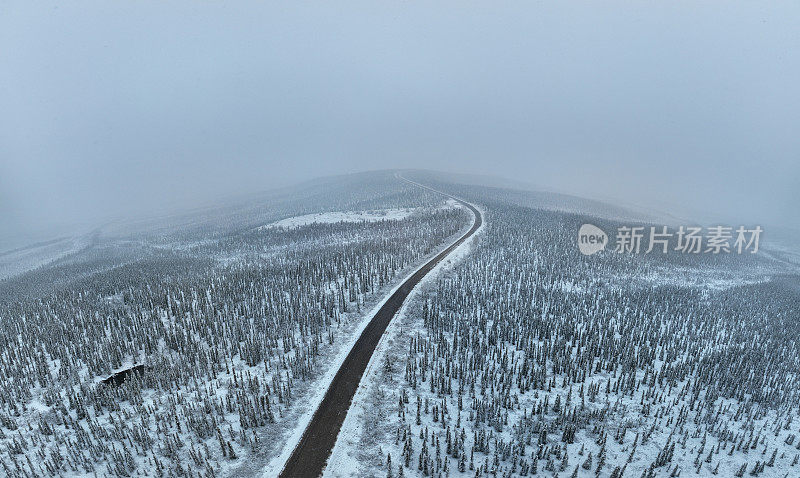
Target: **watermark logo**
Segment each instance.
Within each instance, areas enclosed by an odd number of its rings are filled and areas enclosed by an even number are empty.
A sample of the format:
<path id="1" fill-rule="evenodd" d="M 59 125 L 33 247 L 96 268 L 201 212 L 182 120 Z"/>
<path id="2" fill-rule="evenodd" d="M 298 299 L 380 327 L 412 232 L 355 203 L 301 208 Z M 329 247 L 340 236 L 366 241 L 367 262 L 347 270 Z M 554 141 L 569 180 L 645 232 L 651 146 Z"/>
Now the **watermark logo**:
<path id="1" fill-rule="evenodd" d="M 608 241 L 608 237 L 603 230 L 598 227 L 591 224 L 583 224 L 578 231 L 578 244 L 580 252 L 585 255 L 592 255 L 604 249 Z"/>
<path id="2" fill-rule="evenodd" d="M 689 226 L 681 226 L 676 229 L 671 229 L 666 226 L 622 226 L 617 228 L 613 252 L 638 254 L 667 253 L 672 251 L 683 254 L 691 254 L 708 253 L 712 254 L 729 253 L 741 254 L 746 253 L 754 254 L 758 252 L 761 233 L 764 231 L 759 225 L 753 228 L 717 226 L 705 228 Z M 604 249 L 609 241 L 604 231 L 591 224 L 583 224 L 578 231 L 578 244 L 580 252 L 585 255 L 592 255 Z"/>

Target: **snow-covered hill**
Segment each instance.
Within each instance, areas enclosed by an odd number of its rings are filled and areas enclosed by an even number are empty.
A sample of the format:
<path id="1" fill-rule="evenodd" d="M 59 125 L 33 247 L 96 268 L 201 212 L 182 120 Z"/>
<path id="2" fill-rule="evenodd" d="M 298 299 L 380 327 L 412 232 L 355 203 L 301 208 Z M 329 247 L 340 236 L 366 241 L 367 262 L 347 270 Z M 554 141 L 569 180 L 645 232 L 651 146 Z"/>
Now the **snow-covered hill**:
<path id="1" fill-rule="evenodd" d="M 582 222 L 599 218 L 535 207 L 536 195 L 522 208 L 518 192 L 499 195 L 488 189 L 450 185 L 451 190 L 468 199 L 486 205 L 488 225 L 475 248 L 456 265 L 425 286 L 390 326 L 364 378 L 324 476 L 561 476 L 565 477 L 678 476 L 800 476 L 800 428 L 797 401 L 800 396 L 800 300 L 797 270 L 766 257 L 651 257 L 606 253 L 590 257 L 579 255 L 573 234 Z"/>

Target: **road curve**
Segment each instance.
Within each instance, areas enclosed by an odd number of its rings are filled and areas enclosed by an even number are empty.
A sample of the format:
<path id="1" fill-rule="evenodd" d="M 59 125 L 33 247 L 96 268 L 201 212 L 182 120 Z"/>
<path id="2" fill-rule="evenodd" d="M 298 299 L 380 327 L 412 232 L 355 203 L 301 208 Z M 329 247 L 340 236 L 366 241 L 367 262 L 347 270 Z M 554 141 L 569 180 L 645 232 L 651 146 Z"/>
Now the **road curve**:
<path id="1" fill-rule="evenodd" d="M 398 178 L 420 187 L 430 190 L 451 198 L 470 209 L 474 216 L 474 222 L 469 231 L 421 267 L 403 283 L 386 301 L 369 322 L 344 360 L 329 386 L 320 404 L 280 474 L 280 478 L 318 478 L 323 472 L 362 376 L 378 343 L 389 323 L 400 308 L 409 294 L 425 275 L 454 250 L 472 236 L 482 224 L 482 217 L 479 211 L 471 204 L 449 195 L 398 176 Z"/>

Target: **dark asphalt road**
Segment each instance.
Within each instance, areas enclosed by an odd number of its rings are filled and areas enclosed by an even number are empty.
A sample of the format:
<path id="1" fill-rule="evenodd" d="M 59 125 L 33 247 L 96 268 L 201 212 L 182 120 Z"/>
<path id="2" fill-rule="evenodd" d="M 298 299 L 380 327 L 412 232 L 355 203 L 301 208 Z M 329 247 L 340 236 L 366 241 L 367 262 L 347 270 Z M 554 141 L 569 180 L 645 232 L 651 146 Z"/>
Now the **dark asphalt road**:
<path id="1" fill-rule="evenodd" d="M 468 232 L 420 268 L 395 291 L 369 322 L 342 364 L 331 383 L 325 395 L 280 475 L 283 478 L 318 478 L 323 472 L 362 376 L 375 349 L 386 328 L 409 294 L 422 278 L 452 251 L 475 233 L 482 223 L 482 217 L 479 211 L 470 204 L 456 198 L 452 198 L 470 209 L 474 215 L 474 224 Z M 427 189 L 432 189 L 415 183 L 414 184 Z"/>

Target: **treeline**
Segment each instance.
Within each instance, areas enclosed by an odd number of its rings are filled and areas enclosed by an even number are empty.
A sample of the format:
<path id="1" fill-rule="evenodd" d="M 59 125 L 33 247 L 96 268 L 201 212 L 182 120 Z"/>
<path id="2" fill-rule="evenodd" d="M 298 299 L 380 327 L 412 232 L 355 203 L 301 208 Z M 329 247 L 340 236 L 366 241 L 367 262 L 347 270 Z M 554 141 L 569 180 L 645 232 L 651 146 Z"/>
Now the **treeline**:
<path id="1" fill-rule="evenodd" d="M 670 254 L 656 259 L 608 252 L 588 258 L 579 254 L 574 240 L 578 226 L 592 218 L 495 202 L 485 195 L 475 198 L 487 206 L 488 226 L 475 248 L 456 269 L 439 279 L 411 311 L 418 329 L 403 327 L 406 352 L 402 363 L 385 367 L 378 379 L 394 428 L 378 443 L 385 454 L 372 459 L 371 466 L 384 466 L 387 476 L 455 476 L 530 476 L 545 471 L 548 476 L 671 476 L 702 475 L 741 476 L 741 469 L 752 475 L 784 476 L 797 463 L 800 446 L 798 422 L 800 387 L 800 298 L 796 275 L 750 284 L 752 258 L 737 261 L 703 257 L 689 270 L 683 257 L 671 265 Z M 680 277 L 718 272 L 722 275 L 743 277 L 740 285 L 726 288 L 698 287 Z M 632 280 L 638 274 L 662 274 L 650 284 Z M 387 452 L 395 464 L 386 466 Z"/>
<path id="2" fill-rule="evenodd" d="M 0 302 L 0 475 L 14 476 L 54 476 L 74 474 L 109 476 L 216 476 L 234 473 L 242 459 L 271 453 L 281 445 L 275 438 L 295 424 L 287 418 L 327 364 L 325 359 L 341 345 L 361 317 L 361 310 L 403 271 L 441 248 L 442 244 L 469 225 L 470 215 L 461 208 L 429 207 L 403 219 L 354 224 L 312 225 L 289 231 L 248 229 L 231 233 L 218 240 L 205 240 L 171 248 L 160 246 L 104 265 L 86 264 L 86 274 L 77 274 L 51 291 Z M 99 383 L 104 377 L 135 364 L 146 365 L 119 385 Z M 53 267 L 80 272 L 80 263 Z"/>

